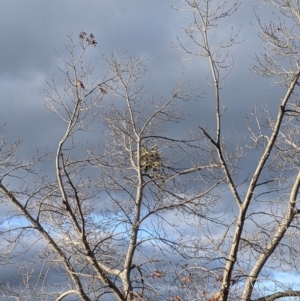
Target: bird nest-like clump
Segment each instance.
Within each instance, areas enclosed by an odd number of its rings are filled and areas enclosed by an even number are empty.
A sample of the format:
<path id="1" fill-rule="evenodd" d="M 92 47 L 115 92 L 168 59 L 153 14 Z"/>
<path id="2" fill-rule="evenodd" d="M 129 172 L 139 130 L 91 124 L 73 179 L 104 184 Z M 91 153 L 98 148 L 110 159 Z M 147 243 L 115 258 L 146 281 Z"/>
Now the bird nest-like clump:
<path id="1" fill-rule="evenodd" d="M 162 159 L 160 153 L 156 148 L 157 147 L 152 147 L 151 149 L 147 149 L 143 147 L 141 150 L 140 159 L 140 167 L 146 172 L 152 171 L 155 172 L 159 170 L 159 169 L 162 165 Z"/>

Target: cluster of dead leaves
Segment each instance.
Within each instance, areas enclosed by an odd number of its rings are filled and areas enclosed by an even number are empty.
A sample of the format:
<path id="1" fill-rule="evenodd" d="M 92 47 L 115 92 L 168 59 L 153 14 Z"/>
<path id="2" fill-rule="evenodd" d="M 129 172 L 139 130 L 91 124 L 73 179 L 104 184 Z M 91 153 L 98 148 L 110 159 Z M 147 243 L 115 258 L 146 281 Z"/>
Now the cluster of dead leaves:
<path id="1" fill-rule="evenodd" d="M 164 274 L 162 271 L 157 270 L 149 275 L 152 277 L 161 278 L 162 278 Z M 191 274 L 190 276 L 181 278 L 180 281 L 183 283 L 187 283 L 191 282 L 192 278 L 191 280 Z"/>
<path id="2" fill-rule="evenodd" d="M 181 301 L 181 297 L 178 295 L 173 296 L 170 300 L 171 301 Z"/>
<path id="3" fill-rule="evenodd" d="M 152 277 L 161 278 L 163 277 L 163 272 L 158 270 L 157 270 L 149 275 Z"/>
<path id="4" fill-rule="evenodd" d="M 221 300 L 221 293 L 220 292 L 216 292 L 212 297 L 207 300 L 210 301 L 217 301 Z"/>
<path id="5" fill-rule="evenodd" d="M 81 40 L 85 39 L 89 46 L 90 45 L 96 46 L 97 44 L 97 42 L 96 42 L 93 34 L 91 32 L 91 34 L 87 36 L 87 33 L 85 32 L 81 32 L 79 35 L 79 37 Z"/>
<path id="6" fill-rule="evenodd" d="M 107 90 L 102 87 L 101 84 L 96 85 L 98 86 L 101 93 L 103 94 L 107 94 Z"/>
<path id="7" fill-rule="evenodd" d="M 77 80 L 76 82 L 76 86 L 81 87 L 79 88 L 85 89 L 85 87 L 82 82 L 81 80 Z"/>
<path id="8" fill-rule="evenodd" d="M 187 283 L 191 282 L 191 276 L 187 276 L 189 277 L 185 277 L 181 278 L 181 282 L 183 283 Z"/>
<path id="9" fill-rule="evenodd" d="M 144 300 L 143 298 L 143 294 L 141 293 L 135 293 L 131 292 L 130 295 L 130 301 L 139 301 Z"/>
<path id="10" fill-rule="evenodd" d="M 207 301 L 220 301 L 221 299 L 221 294 L 220 292 L 216 292 L 213 296 L 208 299 Z M 218 282 L 221 283 L 223 282 L 223 276 L 218 276 L 215 281 L 216 284 Z M 238 281 L 238 279 L 234 278 L 232 279 L 230 279 L 231 284 L 233 285 L 237 283 Z M 203 296 L 207 295 L 207 292 L 204 290 L 202 293 Z"/>
<path id="11" fill-rule="evenodd" d="M 79 87 L 84 90 L 85 90 L 85 87 L 81 80 L 77 80 L 75 85 L 78 87 Z M 107 94 L 107 92 L 108 94 L 107 89 L 103 88 L 104 87 L 100 84 L 97 85 L 99 89 L 102 94 Z"/>

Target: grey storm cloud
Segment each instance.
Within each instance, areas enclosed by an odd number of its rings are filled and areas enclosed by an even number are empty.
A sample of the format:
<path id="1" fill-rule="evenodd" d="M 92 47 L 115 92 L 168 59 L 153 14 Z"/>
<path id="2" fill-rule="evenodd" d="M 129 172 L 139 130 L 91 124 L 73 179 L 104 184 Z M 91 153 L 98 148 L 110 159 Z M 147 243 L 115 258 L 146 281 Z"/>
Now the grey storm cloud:
<path id="1" fill-rule="evenodd" d="M 19 138 L 23 141 L 20 153 L 27 157 L 32 157 L 36 149 L 40 149 L 47 145 L 50 151 L 54 151 L 63 129 L 63 124 L 55 115 L 48 112 L 45 107 L 44 91 L 53 77 L 59 81 L 64 79 L 58 69 L 62 64 L 57 55 L 67 56 L 65 45 L 67 41 L 66 35 L 70 33 L 77 39 L 79 33 L 83 30 L 94 35 L 98 43 L 96 49 L 89 49 L 87 58 L 95 68 L 95 76 L 105 72 L 99 51 L 108 55 L 112 51 L 125 50 L 134 55 L 146 55 L 148 59 L 147 63 L 149 70 L 142 83 L 145 87 L 145 100 L 169 95 L 171 90 L 176 87 L 182 75 L 182 81 L 197 89 L 193 92 L 199 98 L 191 96 L 190 100 L 181 104 L 184 113 L 190 117 L 179 126 L 168 130 L 175 133 L 187 133 L 190 128 L 196 130 L 198 125 L 214 127 L 214 92 L 207 84 L 210 80 L 208 63 L 200 58 L 185 60 L 189 57 L 171 47 L 177 44 L 177 36 L 189 47 L 189 42 L 182 32 L 182 27 L 188 25 L 189 15 L 177 12 L 169 7 L 177 1 L 143 0 L 115 1 L 110 0 L 96 1 L 51 1 L 43 2 L 39 0 L 23 1 L 1 1 L 2 8 L 0 12 L 0 30 L 1 36 L 0 59 L 0 126 L 4 125 L 4 134 L 11 142 Z M 232 48 L 235 64 L 234 68 L 226 80 L 222 95 L 222 99 L 226 112 L 222 118 L 229 135 L 234 134 L 233 128 L 241 135 L 246 135 L 245 112 L 252 109 L 255 101 L 261 103 L 266 99 L 277 102 L 279 89 L 270 86 L 271 82 L 251 75 L 250 68 L 254 63 L 253 56 L 261 51 L 261 43 L 258 37 L 258 29 L 255 25 L 251 2 L 243 2 L 236 14 L 220 27 L 216 37 L 221 41 L 231 30 L 240 31 L 239 38 L 240 43 Z M 248 166 L 248 161 L 243 164 Z"/>
<path id="2" fill-rule="evenodd" d="M 187 133 L 190 128 L 197 129 L 197 125 L 214 127 L 215 122 L 214 107 L 214 94 L 207 83 L 211 80 L 208 76 L 209 70 L 208 64 L 199 58 L 190 60 L 180 52 L 172 49 L 172 42 L 176 45 L 177 36 L 185 42 L 189 43 L 180 29 L 188 24 L 190 16 L 178 13 L 170 7 L 175 1 L 163 0 L 74 0 L 70 1 L 56 0 L 49 1 L 33 0 L 0 0 L 1 5 L 0 16 L 0 34 L 1 38 L 0 57 L 0 127 L 4 125 L 4 134 L 11 142 L 20 138 L 23 142 L 19 154 L 28 157 L 34 156 L 36 149 L 41 149 L 47 145 L 53 152 L 63 132 L 63 124 L 55 115 L 48 112 L 45 107 L 44 91 L 52 77 L 63 79 L 58 69 L 62 65 L 57 55 L 66 56 L 65 44 L 67 40 L 66 35 L 70 33 L 77 39 L 79 33 L 83 30 L 88 33 L 93 33 L 98 44 L 94 49 L 88 51 L 88 58 L 95 67 L 95 77 L 103 71 L 99 50 L 107 55 L 112 51 L 125 50 L 134 55 L 146 55 L 149 70 L 143 83 L 149 98 L 169 95 L 171 90 L 176 87 L 182 75 L 182 81 L 197 89 L 193 92 L 199 96 L 181 104 L 184 112 L 189 118 L 177 127 L 168 130 L 175 133 Z M 266 98 L 277 103 L 280 91 L 277 87 L 271 87 L 271 82 L 253 76 L 250 71 L 255 53 L 261 53 L 261 43 L 258 37 L 258 28 L 250 24 L 255 24 L 251 1 L 243 1 L 236 15 L 220 29 L 219 39 L 229 33 L 232 27 L 234 31 L 240 30 L 239 40 L 242 42 L 231 49 L 235 60 L 235 66 L 225 83 L 222 95 L 226 113 L 223 118 L 228 133 L 234 135 L 234 128 L 240 136 L 246 135 L 245 112 L 251 110 L 255 101 L 262 103 Z M 242 165 L 246 169 L 251 167 L 251 161 L 256 157 L 249 157 Z M 53 173 L 54 166 L 45 165 Z M 11 270 L 7 275 L 11 276 L 15 270 Z"/>
<path id="3" fill-rule="evenodd" d="M 183 111 L 188 118 L 181 124 L 168 129 L 171 133 L 183 135 L 191 129 L 196 130 L 198 125 L 214 127 L 214 92 L 207 84 L 211 79 L 207 62 L 198 57 L 189 61 L 188 56 L 171 48 L 177 45 L 177 36 L 189 46 L 189 42 L 182 32 L 182 28 L 188 25 L 189 15 L 176 12 L 170 5 L 179 3 L 174 1 L 144 0 L 114 1 L 110 0 L 98 1 L 53 1 L 43 2 L 39 0 L 18 1 L 1 1 L 0 20 L 1 45 L 0 50 L 0 126 L 4 125 L 4 135 L 11 141 L 22 139 L 22 145 L 19 154 L 29 158 L 34 156 L 36 150 L 48 146 L 50 151 L 54 151 L 64 129 L 64 123 L 45 109 L 45 89 L 53 77 L 59 81 L 64 79 L 58 68 L 63 66 L 57 55 L 67 57 L 65 46 L 67 42 L 67 35 L 71 33 L 75 41 L 82 30 L 93 33 L 98 44 L 87 52 L 87 58 L 95 68 L 95 76 L 105 72 L 100 56 L 100 52 L 108 55 L 112 51 L 125 50 L 134 55 L 146 55 L 149 70 L 142 83 L 146 89 L 145 100 L 149 99 L 169 96 L 172 89 L 176 87 L 180 79 L 192 87 L 197 87 L 194 93 L 197 97 L 192 96 L 190 100 L 181 104 Z M 235 15 L 219 28 L 217 39 L 222 40 L 231 30 L 236 31 L 240 30 L 239 38 L 240 44 L 234 46 L 231 50 L 235 60 L 235 66 L 225 83 L 222 98 L 226 111 L 223 118 L 229 136 L 234 134 L 233 128 L 240 135 L 246 135 L 245 112 L 252 109 L 255 101 L 260 103 L 266 98 L 277 101 L 278 89 L 274 87 L 270 89 L 270 81 L 252 76 L 250 71 L 254 55 L 261 50 L 261 43 L 257 35 L 258 28 L 252 25 L 256 22 L 252 13 L 252 4 L 244 1 Z M 257 160 L 249 156 L 242 166 L 249 169 L 249 160 Z M 49 173 L 53 173 L 53 166 L 49 164 L 44 168 L 49 168 Z"/>

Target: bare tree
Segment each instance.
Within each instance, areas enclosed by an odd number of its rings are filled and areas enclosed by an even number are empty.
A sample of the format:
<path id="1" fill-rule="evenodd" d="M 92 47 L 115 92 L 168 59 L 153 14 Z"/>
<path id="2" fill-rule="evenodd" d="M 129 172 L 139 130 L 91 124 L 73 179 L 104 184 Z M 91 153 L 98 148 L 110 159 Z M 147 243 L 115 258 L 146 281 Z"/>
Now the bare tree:
<path id="1" fill-rule="evenodd" d="M 287 0 L 262 1 L 279 17 L 275 22 L 271 20 L 266 26 L 260 18 L 259 11 L 255 10 L 265 53 L 261 56 L 257 56 L 254 71 L 264 77 L 273 78 L 274 82 L 281 85 L 282 91 L 279 104 L 273 99 L 271 109 L 264 105 L 261 109 L 254 108 L 252 114 L 248 115 L 248 125 L 250 142 L 247 143 L 241 138 L 235 149 L 230 146 L 230 142 L 224 131 L 222 100 L 226 97 L 222 90 L 234 63 L 229 51 L 234 44 L 238 43 L 237 32 L 232 31 L 227 38 L 218 34 L 221 22 L 235 13 L 240 5 L 240 1 L 212 1 L 182 0 L 183 5 L 173 8 L 190 14 L 193 22 L 183 31 L 193 43 L 187 46 L 179 39 L 175 46 L 191 58 L 202 57 L 208 61 L 212 79 L 209 83 L 215 94 L 215 108 L 216 130 L 209 132 L 199 123 L 199 129 L 205 137 L 212 155 L 221 168 L 220 172 L 224 178 L 223 190 L 226 186 L 231 194 L 231 199 L 235 201 L 233 213 L 227 212 L 228 220 L 213 233 L 209 227 L 201 227 L 209 241 L 215 264 L 215 269 L 206 269 L 208 277 L 217 272 L 215 283 L 208 281 L 208 288 L 203 291 L 204 299 L 216 300 L 271 300 L 290 297 L 300 297 L 300 292 L 296 286 L 286 285 L 276 279 L 276 273 L 288 271 L 299 272 L 298 257 L 299 252 L 299 213 L 298 197 L 300 181 L 300 171 L 298 162 L 299 142 L 299 47 L 300 2 Z M 259 155 L 258 161 L 254 163 L 254 168 L 249 168 L 249 175 L 245 177 L 239 172 L 243 157 L 254 151 Z M 201 271 L 208 266 L 208 261 L 201 260 L 196 263 L 202 266 Z M 272 113 L 277 105 L 277 114 Z M 196 294 L 194 298 L 201 298 Z"/>
<path id="2" fill-rule="evenodd" d="M 63 66 L 60 70 L 64 76 L 64 81 L 58 82 L 54 79 L 48 83 L 49 88 L 46 92 L 48 109 L 57 115 L 65 125 L 65 131 L 61 137 L 54 156 L 44 151 L 34 159 L 25 163 L 16 157 L 15 146 L 2 150 L 0 193 L 2 204 L 11 203 L 7 220 L 3 221 L 3 267 L 12 264 L 19 269 L 20 278 L 4 283 L 0 288 L 3 297 L 19 300 L 62 300 L 72 295 L 77 300 L 156 300 L 178 298 L 182 288 L 182 283 L 189 283 L 189 278 L 182 271 L 185 249 L 194 234 L 186 232 L 184 217 L 194 220 L 194 216 L 207 216 L 206 212 L 217 202 L 218 196 L 209 196 L 209 207 L 206 201 L 209 191 L 219 183 L 205 178 L 217 165 L 212 162 L 204 166 L 198 158 L 200 134 L 191 134 L 185 137 L 167 131 L 168 126 L 182 122 L 185 118 L 180 109 L 180 103 L 188 97 L 188 88 L 180 83 L 167 99 L 150 99 L 140 82 L 146 71 L 146 57 L 133 58 L 127 53 L 112 54 L 109 58 L 102 56 L 107 72 L 100 81 L 93 78 L 93 69 L 83 60 L 87 49 L 97 44 L 93 35 L 81 32 L 77 43 L 70 34 L 66 59 L 60 56 Z M 55 168 L 55 177 L 43 176 L 37 170 L 38 163 L 52 161 Z M 203 184 L 197 185 L 200 176 Z"/>
<path id="3" fill-rule="evenodd" d="M 280 16 L 279 23 L 264 24 L 260 18 L 259 11 L 255 11 L 265 52 L 262 56 L 257 56 L 254 71 L 264 77 L 270 77 L 281 87 L 282 95 L 279 102 L 272 100 L 272 105 L 255 106 L 247 116 L 248 138 L 228 137 L 222 116 L 226 113 L 223 107 L 225 81 L 234 67 L 234 61 L 230 54 L 231 47 L 238 43 L 239 30 L 230 32 L 228 37 L 218 36 L 219 25 L 239 9 L 240 1 L 182 0 L 183 5 L 174 9 L 190 14 L 193 22 L 183 31 L 192 42 L 186 45 L 179 38 L 175 46 L 191 58 L 207 60 L 211 74 L 209 84 L 215 94 L 215 128 L 208 129 L 200 123 L 185 136 L 169 131 L 170 125 L 177 126 L 186 119 L 180 109 L 181 103 L 192 96 L 194 90 L 180 82 L 167 98 L 156 99 L 147 95 L 141 81 L 147 70 L 145 57 L 133 57 L 124 52 L 101 56 L 107 72 L 98 80 L 94 69 L 84 61 L 86 52 L 98 44 L 93 34 L 80 33 L 78 42 L 68 35 L 67 58 L 61 57 L 63 81 L 52 80 L 46 93 L 48 108 L 61 119 L 65 126 L 54 156 L 47 151 L 40 151 L 34 159 L 25 162 L 18 157 L 16 151 L 20 143 L 11 144 L 4 140 L 0 146 L 0 203 L 8 205 L 7 219 L 1 222 L 1 264 L 3 268 L 12 265 L 18 270 L 19 278 L 0 284 L 0 291 L 4 300 L 70 300 L 168 300 L 172 301 L 191 300 L 224 301 L 229 300 L 258 301 L 300 297 L 297 285 L 283 283 L 275 276 L 279 272 L 298 273 L 299 229 L 298 193 L 300 184 L 299 154 L 299 47 L 300 1 L 272 0 L 263 2 Z M 38 167 L 43 162 L 54 164 L 55 176 L 43 176 Z M 257 154 L 258 160 L 252 163 L 246 175 L 239 170 L 253 153 Z"/>

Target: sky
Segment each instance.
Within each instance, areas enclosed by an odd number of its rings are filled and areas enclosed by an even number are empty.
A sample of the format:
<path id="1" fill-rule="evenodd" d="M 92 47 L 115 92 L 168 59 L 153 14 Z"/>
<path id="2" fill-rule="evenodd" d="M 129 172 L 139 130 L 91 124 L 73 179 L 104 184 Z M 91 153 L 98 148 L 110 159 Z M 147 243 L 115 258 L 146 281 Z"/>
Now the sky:
<path id="1" fill-rule="evenodd" d="M 68 42 L 66 36 L 70 33 L 77 37 L 82 30 L 88 33 L 93 33 L 97 42 L 97 47 L 88 53 L 95 68 L 103 68 L 99 52 L 110 54 L 110 51 L 126 50 L 133 55 L 147 55 L 149 69 L 144 82 L 149 98 L 154 97 L 166 96 L 178 83 L 184 70 L 183 82 L 199 86 L 197 93 L 205 95 L 198 100 L 192 99 L 182 104 L 184 111 L 191 116 L 180 129 L 187 132 L 191 127 L 212 125 L 214 120 L 214 106 L 211 89 L 206 82 L 209 75 L 207 61 L 199 59 L 184 60 L 183 53 L 172 49 L 172 42 L 176 43 L 178 36 L 189 44 L 180 30 L 189 23 L 190 15 L 177 12 L 170 7 L 178 2 L 174 0 L 85 0 L 56 0 L 48 1 L 32 0 L 28 1 L 18 0 L 11 1 L 0 0 L 0 34 L 1 38 L 0 55 L 0 126 L 4 125 L 4 135 L 13 142 L 19 138 L 23 141 L 19 156 L 30 157 L 34 155 L 35 149 L 42 148 L 47 145 L 53 152 L 60 138 L 58 134 L 63 128 L 57 117 L 46 110 L 44 91 L 52 77 L 61 78 L 58 67 L 62 66 L 57 54 L 66 56 L 64 44 Z M 234 128 L 242 135 L 247 135 L 245 112 L 251 110 L 255 102 L 262 103 L 266 98 L 277 101 L 280 89 L 271 85 L 271 81 L 253 76 L 250 71 L 255 54 L 263 51 L 253 12 L 253 5 L 257 5 L 257 1 L 242 1 L 240 8 L 234 16 L 226 21 L 218 33 L 219 40 L 231 30 L 241 29 L 239 37 L 240 44 L 234 46 L 231 52 L 235 60 L 235 67 L 226 81 L 222 94 L 227 109 L 223 119 L 226 131 L 230 132 Z"/>
<path id="2" fill-rule="evenodd" d="M 132 0 L 128 1 L 71 1 L 60 1 L 42 2 L 37 0 L 23 1 L 3 1 L 0 17 L 0 28 L 2 40 L 0 51 L 0 86 L 1 98 L 0 125 L 6 124 L 5 129 L 6 136 L 13 141 L 19 137 L 24 141 L 22 149 L 28 156 L 37 147 L 41 148 L 44 144 L 51 145 L 56 141 L 57 118 L 45 110 L 44 90 L 47 86 L 46 81 L 50 81 L 52 76 L 57 77 L 61 76 L 58 70 L 60 62 L 56 54 L 65 55 L 64 45 L 67 41 L 66 35 L 70 32 L 76 37 L 82 30 L 94 34 L 98 45 L 91 55 L 92 65 L 99 66 L 100 58 L 99 51 L 106 53 L 112 51 L 125 50 L 134 55 L 145 55 L 149 58 L 148 63 L 149 71 L 144 82 L 150 94 L 156 96 L 165 95 L 177 85 L 184 67 L 184 82 L 200 85 L 199 94 L 211 92 L 206 84 L 208 66 L 204 60 L 182 61 L 183 54 L 172 49 L 172 42 L 176 42 L 177 35 L 182 38 L 181 28 L 187 24 L 189 15 L 177 13 L 169 6 L 175 3 L 169 0 L 161 1 Z M 233 120 L 232 116 L 243 122 L 244 115 L 240 108 L 251 108 L 254 100 L 264 98 L 266 92 L 270 93 L 264 84 L 257 85 L 261 80 L 252 76 L 249 70 L 256 50 L 260 49 L 260 41 L 257 37 L 257 28 L 251 24 L 253 18 L 251 2 L 242 4 L 235 17 L 228 20 L 228 30 L 232 27 L 237 29 L 242 25 L 240 39 L 243 43 L 234 47 L 233 52 L 237 64 L 226 84 L 224 102 L 228 108 L 224 120 Z M 193 100 L 184 104 L 186 112 L 191 114 L 191 120 L 205 126 L 211 123 L 214 103 L 204 97 L 197 102 Z M 254 95 L 253 90 L 254 85 L 256 90 Z"/>

